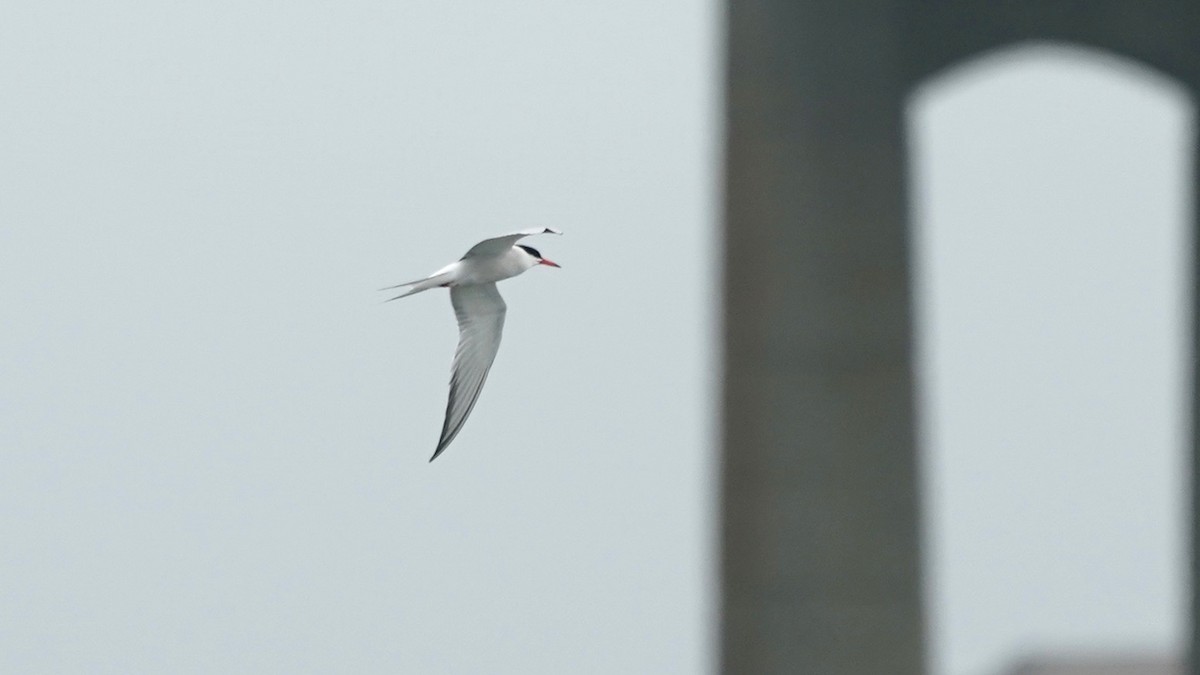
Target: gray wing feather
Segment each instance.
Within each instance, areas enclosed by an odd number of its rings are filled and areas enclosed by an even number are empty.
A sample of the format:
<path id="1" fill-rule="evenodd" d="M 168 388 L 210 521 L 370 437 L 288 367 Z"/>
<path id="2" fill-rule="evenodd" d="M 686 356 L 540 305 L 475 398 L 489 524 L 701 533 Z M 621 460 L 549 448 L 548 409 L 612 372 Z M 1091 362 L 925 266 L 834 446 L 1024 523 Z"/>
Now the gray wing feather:
<path id="1" fill-rule="evenodd" d="M 507 252 L 519 239 L 529 236 L 540 234 L 562 234 L 558 230 L 547 227 L 540 227 L 523 230 L 518 232 L 484 240 L 475 245 L 465 254 L 463 258 L 498 255 Z"/>
<path id="2" fill-rule="evenodd" d="M 460 332 L 459 340 L 453 364 L 449 398 L 440 439 L 430 462 L 443 452 L 460 431 L 476 403 L 499 348 L 507 308 L 494 283 L 451 287 L 450 293 Z"/>

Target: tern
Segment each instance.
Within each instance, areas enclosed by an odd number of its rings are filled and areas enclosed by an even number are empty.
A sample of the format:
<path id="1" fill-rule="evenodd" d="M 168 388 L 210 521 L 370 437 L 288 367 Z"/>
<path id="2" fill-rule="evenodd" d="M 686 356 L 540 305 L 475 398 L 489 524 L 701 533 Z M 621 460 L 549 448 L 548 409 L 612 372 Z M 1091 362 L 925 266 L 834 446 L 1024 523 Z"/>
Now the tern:
<path id="1" fill-rule="evenodd" d="M 516 243 L 524 237 L 541 234 L 563 234 L 552 227 L 529 229 L 481 241 L 470 248 L 462 258 L 421 279 L 389 287 L 383 290 L 409 287 L 408 291 L 388 300 L 395 300 L 437 287 L 448 287 L 459 329 L 459 340 L 453 361 L 449 397 L 440 438 L 430 463 L 445 450 L 460 431 L 476 403 L 499 348 L 507 306 L 496 288 L 496 282 L 519 275 L 532 268 L 542 265 L 559 268 L 558 264 L 544 257 L 532 247 Z"/>

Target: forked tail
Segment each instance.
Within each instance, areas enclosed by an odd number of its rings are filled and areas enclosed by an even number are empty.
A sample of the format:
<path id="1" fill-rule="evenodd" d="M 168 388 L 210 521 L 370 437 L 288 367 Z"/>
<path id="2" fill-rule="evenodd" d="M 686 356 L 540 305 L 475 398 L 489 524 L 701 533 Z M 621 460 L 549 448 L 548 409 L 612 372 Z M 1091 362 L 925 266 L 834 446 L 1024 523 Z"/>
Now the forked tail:
<path id="1" fill-rule="evenodd" d="M 392 290 L 400 288 L 411 287 L 406 292 L 391 298 L 385 301 L 391 301 L 405 297 L 433 288 L 441 286 L 450 280 L 451 276 L 449 273 L 436 274 L 419 280 L 404 283 L 380 289 L 381 290 Z"/>

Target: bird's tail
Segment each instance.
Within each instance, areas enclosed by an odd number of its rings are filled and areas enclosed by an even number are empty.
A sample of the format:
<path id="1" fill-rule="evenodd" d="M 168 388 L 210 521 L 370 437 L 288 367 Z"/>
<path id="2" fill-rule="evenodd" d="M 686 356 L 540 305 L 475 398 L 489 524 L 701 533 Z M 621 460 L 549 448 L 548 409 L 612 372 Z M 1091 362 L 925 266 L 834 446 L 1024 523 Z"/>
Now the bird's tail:
<path id="1" fill-rule="evenodd" d="M 405 297 L 433 288 L 444 285 L 449 280 L 451 275 L 446 273 L 432 275 L 429 277 L 413 281 L 403 283 L 380 289 L 381 290 L 391 290 L 408 287 L 410 289 L 399 295 L 388 299 L 387 302 Z"/>

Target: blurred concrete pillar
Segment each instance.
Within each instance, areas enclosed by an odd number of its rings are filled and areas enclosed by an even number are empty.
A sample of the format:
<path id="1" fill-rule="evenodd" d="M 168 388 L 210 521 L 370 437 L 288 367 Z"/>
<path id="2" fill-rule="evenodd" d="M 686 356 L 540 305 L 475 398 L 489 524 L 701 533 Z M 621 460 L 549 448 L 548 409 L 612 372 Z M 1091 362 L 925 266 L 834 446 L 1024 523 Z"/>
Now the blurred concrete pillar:
<path id="1" fill-rule="evenodd" d="M 897 48 L 895 14 L 904 2 L 836 3 L 843 10 L 822 11 L 835 3 L 775 1 L 730 4 L 725 309 L 724 603 L 723 662 L 726 673 L 901 674 L 922 672 L 922 620 L 917 547 L 917 496 L 914 446 L 908 246 L 905 223 L 903 80 Z"/>
<path id="2" fill-rule="evenodd" d="M 1200 4 L 1192 0 L 1047 0 L 997 3 L 990 0 L 748 0 L 728 3 L 728 61 L 724 313 L 722 667 L 728 673 L 919 674 L 924 668 L 912 366 L 912 333 L 903 116 L 909 92 L 921 81 L 980 52 L 1030 39 L 1058 40 L 1109 49 L 1163 71 L 1194 92 L 1200 89 Z M 1192 643 L 1200 644 L 1193 621 Z"/>

